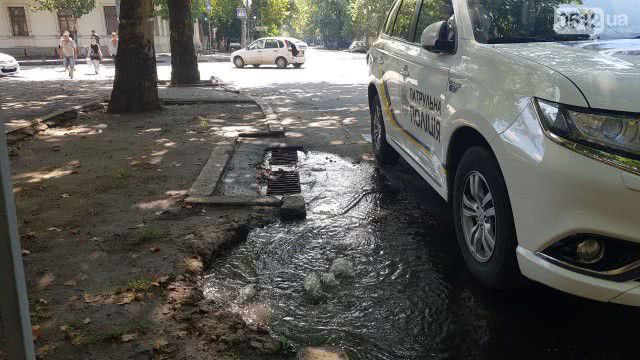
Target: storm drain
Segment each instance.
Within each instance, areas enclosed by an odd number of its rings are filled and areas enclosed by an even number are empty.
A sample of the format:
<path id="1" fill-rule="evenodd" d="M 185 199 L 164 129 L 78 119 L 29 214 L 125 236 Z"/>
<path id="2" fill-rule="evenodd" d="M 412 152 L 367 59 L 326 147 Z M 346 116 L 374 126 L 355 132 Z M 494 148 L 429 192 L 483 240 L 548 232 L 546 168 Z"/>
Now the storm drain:
<path id="1" fill-rule="evenodd" d="M 272 166 L 296 166 L 298 159 L 298 149 L 293 147 L 281 147 L 279 148 L 273 148 L 270 152 L 269 164 Z"/>
<path id="2" fill-rule="evenodd" d="M 280 195 L 297 194 L 301 193 L 300 175 L 297 168 L 299 159 L 298 155 L 298 151 L 304 151 L 299 147 L 288 146 L 284 147 L 274 147 L 267 150 L 265 154 L 264 165 L 265 172 L 262 178 L 266 181 L 266 185 L 261 188 L 262 193 L 268 195 Z"/>
<path id="3" fill-rule="evenodd" d="M 267 181 L 267 195 L 277 195 L 296 194 L 301 193 L 300 177 L 297 170 L 286 170 L 280 169 L 271 172 Z"/>

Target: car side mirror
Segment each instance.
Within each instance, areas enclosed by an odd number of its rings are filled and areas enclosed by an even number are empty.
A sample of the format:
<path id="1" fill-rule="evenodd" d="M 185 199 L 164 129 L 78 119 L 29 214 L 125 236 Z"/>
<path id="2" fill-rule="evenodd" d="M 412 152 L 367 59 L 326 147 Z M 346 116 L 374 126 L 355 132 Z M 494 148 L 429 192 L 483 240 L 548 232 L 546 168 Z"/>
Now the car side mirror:
<path id="1" fill-rule="evenodd" d="M 455 47 L 454 41 L 449 40 L 449 28 L 446 21 L 439 21 L 426 27 L 422 33 L 421 38 L 421 46 L 428 51 L 436 53 L 445 53 L 452 52 Z"/>

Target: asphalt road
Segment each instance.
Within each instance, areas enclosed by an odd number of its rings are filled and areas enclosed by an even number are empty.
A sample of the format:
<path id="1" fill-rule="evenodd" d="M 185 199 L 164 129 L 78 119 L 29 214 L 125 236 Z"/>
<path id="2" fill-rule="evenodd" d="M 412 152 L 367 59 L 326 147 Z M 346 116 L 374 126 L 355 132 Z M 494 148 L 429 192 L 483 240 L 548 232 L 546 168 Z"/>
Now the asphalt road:
<path id="1" fill-rule="evenodd" d="M 299 134 L 298 138 L 307 142 L 339 144 L 363 144 L 362 133 L 368 132 L 368 113 L 366 99 L 367 69 L 365 55 L 334 51 L 310 49 L 307 53 L 307 61 L 301 69 L 288 68 L 284 70 L 271 66 L 236 68 L 229 62 L 205 62 L 199 64 L 201 79 L 208 80 L 213 76 L 222 80 L 229 86 L 247 90 L 252 94 L 266 98 L 283 118 L 288 129 L 296 133 L 310 127 L 315 130 L 305 135 Z M 70 80 L 61 65 L 24 67 L 18 76 L 0 78 L 0 95 L 2 110 L 0 121 L 17 124 L 49 112 L 95 98 L 105 98 L 109 96 L 114 75 L 114 66 L 110 64 L 101 66 L 100 74 L 96 74 L 90 65 L 80 64 L 76 67 L 75 80 Z M 169 80 L 171 75 L 170 63 L 158 63 L 158 76 L 159 80 Z"/>

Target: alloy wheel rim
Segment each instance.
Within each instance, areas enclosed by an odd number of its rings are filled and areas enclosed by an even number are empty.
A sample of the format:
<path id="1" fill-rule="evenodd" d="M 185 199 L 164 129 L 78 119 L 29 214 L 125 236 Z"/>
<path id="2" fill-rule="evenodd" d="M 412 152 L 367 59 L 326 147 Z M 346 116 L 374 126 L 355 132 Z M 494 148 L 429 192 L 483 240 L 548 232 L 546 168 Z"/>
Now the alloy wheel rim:
<path id="1" fill-rule="evenodd" d="M 461 200 L 461 211 L 462 227 L 466 243 L 469 250 L 476 260 L 483 263 L 489 261 L 495 251 L 496 239 L 496 214 L 494 200 L 487 182 L 483 175 L 478 172 L 474 171 L 467 175 L 464 184 Z"/>

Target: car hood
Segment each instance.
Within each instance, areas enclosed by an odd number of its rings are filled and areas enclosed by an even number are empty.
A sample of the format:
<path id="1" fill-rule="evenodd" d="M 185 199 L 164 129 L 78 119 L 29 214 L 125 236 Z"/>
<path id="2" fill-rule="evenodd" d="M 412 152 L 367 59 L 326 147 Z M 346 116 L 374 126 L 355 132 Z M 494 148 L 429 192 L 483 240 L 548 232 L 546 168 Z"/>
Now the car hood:
<path id="1" fill-rule="evenodd" d="M 569 78 L 582 92 L 592 108 L 634 112 L 640 112 L 640 46 L 640 40 L 631 39 L 624 40 L 544 43 L 506 44 L 495 45 L 496 48 L 551 68 Z"/>
<path id="2" fill-rule="evenodd" d="M 16 60 L 11 56 L 6 54 L 0 53 L 0 62 L 12 62 Z"/>

